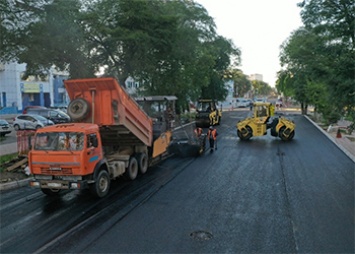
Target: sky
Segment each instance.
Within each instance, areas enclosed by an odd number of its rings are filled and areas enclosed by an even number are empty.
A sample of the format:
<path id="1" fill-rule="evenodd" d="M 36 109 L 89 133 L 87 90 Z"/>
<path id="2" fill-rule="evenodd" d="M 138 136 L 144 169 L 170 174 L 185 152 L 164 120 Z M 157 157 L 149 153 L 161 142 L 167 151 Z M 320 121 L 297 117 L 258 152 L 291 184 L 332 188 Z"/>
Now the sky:
<path id="1" fill-rule="evenodd" d="M 279 61 L 280 46 L 291 34 L 295 30 L 302 26 L 300 14 L 300 9 L 296 4 L 302 0 L 194 0 L 203 6 L 214 20 L 217 27 L 217 33 L 222 36 L 233 41 L 234 45 L 241 50 L 241 64 L 239 67 L 245 75 L 258 74 L 263 74 L 263 81 L 274 87 L 277 77 L 277 73 L 281 68 Z"/>

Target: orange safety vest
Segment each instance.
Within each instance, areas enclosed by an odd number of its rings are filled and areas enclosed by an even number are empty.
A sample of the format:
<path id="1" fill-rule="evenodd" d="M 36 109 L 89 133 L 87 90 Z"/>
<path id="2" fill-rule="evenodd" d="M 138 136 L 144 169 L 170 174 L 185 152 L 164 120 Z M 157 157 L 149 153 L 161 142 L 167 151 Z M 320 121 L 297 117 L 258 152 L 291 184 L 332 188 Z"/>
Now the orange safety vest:
<path id="1" fill-rule="evenodd" d="M 217 137 L 217 130 L 215 129 L 211 129 L 213 130 L 209 129 L 208 132 L 207 137 L 208 139 L 213 138 L 215 141 Z"/>

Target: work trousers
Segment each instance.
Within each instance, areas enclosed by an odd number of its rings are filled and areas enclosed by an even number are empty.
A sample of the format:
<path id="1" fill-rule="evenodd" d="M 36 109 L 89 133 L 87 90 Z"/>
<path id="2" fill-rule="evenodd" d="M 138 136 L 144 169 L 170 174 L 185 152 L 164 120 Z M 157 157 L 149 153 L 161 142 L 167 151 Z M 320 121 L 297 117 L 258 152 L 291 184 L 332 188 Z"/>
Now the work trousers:
<path id="1" fill-rule="evenodd" d="M 212 138 L 209 139 L 210 148 L 214 148 L 214 146 L 215 140 Z"/>

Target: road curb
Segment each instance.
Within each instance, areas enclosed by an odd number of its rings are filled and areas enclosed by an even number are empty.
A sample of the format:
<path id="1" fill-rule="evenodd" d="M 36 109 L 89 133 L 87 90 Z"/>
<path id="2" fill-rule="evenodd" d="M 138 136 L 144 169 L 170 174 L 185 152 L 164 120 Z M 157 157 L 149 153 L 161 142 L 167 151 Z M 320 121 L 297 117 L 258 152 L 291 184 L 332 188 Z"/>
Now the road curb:
<path id="1" fill-rule="evenodd" d="M 327 132 L 324 130 L 311 119 L 306 115 L 304 115 L 306 119 L 307 119 L 317 128 L 324 134 L 341 150 L 355 163 L 355 156 L 353 155 L 346 149 L 335 141 L 333 137 Z"/>
<path id="2" fill-rule="evenodd" d="M 28 179 L 17 180 L 19 181 L 14 181 L 6 183 L 4 183 L 0 184 L 0 191 L 8 190 L 13 189 L 20 187 L 28 186 L 30 180 L 31 182 L 32 178 L 26 178 Z"/>

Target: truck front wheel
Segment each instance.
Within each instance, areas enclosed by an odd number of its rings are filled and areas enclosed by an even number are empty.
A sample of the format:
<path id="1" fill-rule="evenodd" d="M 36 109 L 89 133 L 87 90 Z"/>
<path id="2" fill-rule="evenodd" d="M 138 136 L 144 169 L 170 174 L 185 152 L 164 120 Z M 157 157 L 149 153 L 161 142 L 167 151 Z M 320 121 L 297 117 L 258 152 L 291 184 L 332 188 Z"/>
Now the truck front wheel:
<path id="1" fill-rule="evenodd" d="M 43 188 L 41 189 L 43 193 L 49 196 L 57 196 L 61 190 L 59 189 L 51 189 Z"/>
<path id="2" fill-rule="evenodd" d="M 101 170 L 98 174 L 95 183 L 90 186 L 90 189 L 92 193 L 96 196 L 100 198 L 105 196 L 108 194 L 110 186 L 110 177 L 107 171 L 106 170 Z"/>

